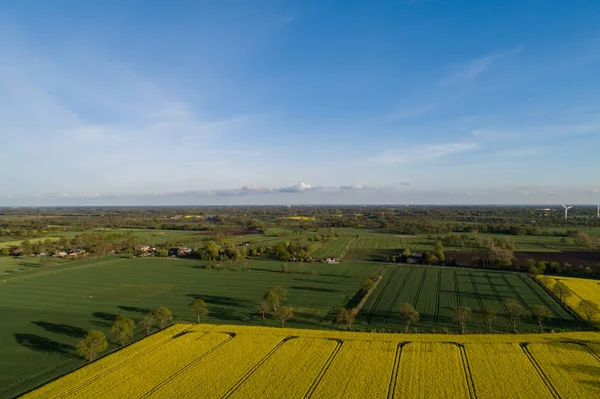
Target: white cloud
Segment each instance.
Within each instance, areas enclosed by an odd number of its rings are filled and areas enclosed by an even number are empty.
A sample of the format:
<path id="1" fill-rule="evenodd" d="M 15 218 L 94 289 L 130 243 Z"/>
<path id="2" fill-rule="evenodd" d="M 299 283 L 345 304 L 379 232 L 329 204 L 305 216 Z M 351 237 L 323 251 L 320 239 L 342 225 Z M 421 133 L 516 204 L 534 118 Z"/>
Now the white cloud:
<path id="1" fill-rule="evenodd" d="M 340 189 L 345 190 L 352 190 L 361 191 L 367 190 L 371 190 L 375 189 L 373 188 L 372 187 L 360 184 L 355 184 L 353 185 L 344 185 L 340 187 Z"/>
<path id="2" fill-rule="evenodd" d="M 401 164 L 411 162 L 433 160 L 446 156 L 465 152 L 474 151 L 480 147 L 474 142 L 453 142 L 455 143 L 431 144 L 414 147 L 407 147 L 385 151 L 370 160 L 377 163 L 392 164 Z"/>
<path id="3" fill-rule="evenodd" d="M 434 110 L 439 106 L 439 102 L 432 103 L 420 106 L 415 106 L 403 108 L 398 109 L 398 110 L 387 117 L 391 120 L 402 119 L 406 119 L 421 115 L 426 114 Z"/>
<path id="4" fill-rule="evenodd" d="M 303 192 L 308 191 L 319 190 L 323 187 L 313 187 L 312 185 L 302 182 L 299 183 L 293 186 L 276 189 L 276 191 L 280 192 L 289 193 Z"/>

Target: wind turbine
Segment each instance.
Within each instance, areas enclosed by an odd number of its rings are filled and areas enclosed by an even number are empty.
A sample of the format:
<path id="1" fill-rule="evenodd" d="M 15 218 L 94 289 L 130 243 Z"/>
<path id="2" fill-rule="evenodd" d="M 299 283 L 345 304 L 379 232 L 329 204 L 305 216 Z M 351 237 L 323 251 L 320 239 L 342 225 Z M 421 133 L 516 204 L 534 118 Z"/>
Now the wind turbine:
<path id="1" fill-rule="evenodd" d="M 572 206 L 570 206 L 568 207 L 563 204 L 561 204 L 565 210 L 565 220 L 567 220 L 568 216 L 568 210 L 574 207 Z"/>

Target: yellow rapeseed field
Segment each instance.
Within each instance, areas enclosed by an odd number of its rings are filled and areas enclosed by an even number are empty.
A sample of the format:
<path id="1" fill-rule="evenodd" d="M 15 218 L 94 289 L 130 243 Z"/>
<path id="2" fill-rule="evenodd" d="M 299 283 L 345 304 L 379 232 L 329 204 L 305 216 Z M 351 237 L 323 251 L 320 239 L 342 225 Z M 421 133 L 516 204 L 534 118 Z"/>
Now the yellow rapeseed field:
<path id="1" fill-rule="evenodd" d="M 579 313 L 578 306 L 582 300 L 588 300 L 594 302 L 600 306 L 600 281 L 596 280 L 570 277 L 551 277 L 555 281 L 561 281 L 576 294 L 567 299 L 567 305 L 577 312 Z M 595 324 L 600 325 L 600 313 L 592 320 Z M 583 317 L 585 315 L 579 314 Z"/>
<path id="2" fill-rule="evenodd" d="M 155 397 L 201 398 L 393 398 L 594 398 L 600 397 L 600 333 L 592 332 L 515 335 L 479 335 L 387 334 L 285 329 L 241 326 L 175 325 L 96 361 L 27 394 L 25 398 L 98 398 L 102 397 L 135 398 Z"/>

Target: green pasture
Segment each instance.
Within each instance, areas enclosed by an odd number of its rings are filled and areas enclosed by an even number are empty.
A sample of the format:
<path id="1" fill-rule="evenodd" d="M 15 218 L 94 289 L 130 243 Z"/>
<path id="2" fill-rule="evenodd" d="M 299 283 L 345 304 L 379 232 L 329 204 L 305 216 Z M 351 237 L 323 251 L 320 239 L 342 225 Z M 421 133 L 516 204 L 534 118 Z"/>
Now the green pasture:
<path id="1" fill-rule="evenodd" d="M 210 323 L 278 326 L 278 321 L 269 318 L 263 322 L 256 313 L 256 307 L 268 287 L 278 285 L 288 289 L 289 299 L 283 303 L 293 307 L 296 317 L 285 324 L 297 328 L 332 328 L 331 322 L 338 308 L 343 306 L 358 291 L 361 281 L 370 276 L 377 265 L 365 263 L 345 263 L 337 265 L 289 263 L 289 273 L 281 273 L 281 263 L 276 261 L 248 261 L 248 271 L 243 271 L 243 263 L 226 270 L 206 270 L 202 261 L 171 258 L 145 258 L 125 259 L 116 256 L 92 260 L 73 261 L 43 269 L 32 267 L 23 272 L 4 275 L 0 283 L 0 381 L 0 397 L 13 397 L 68 371 L 84 363 L 75 353 L 75 344 L 88 330 L 99 329 L 107 333 L 116 314 L 123 314 L 138 321 L 153 308 L 164 305 L 172 310 L 177 321 L 194 321 L 195 317 L 187 307 L 193 298 L 202 298 L 208 303 L 210 314 L 204 321 Z M 18 262 L 11 263 L 3 259 L 1 265 L 14 268 Z M 136 337 L 140 337 L 144 334 L 139 328 Z"/>
<path id="2" fill-rule="evenodd" d="M 383 329 L 395 331 L 402 329 L 402 322 L 396 313 L 400 303 L 410 303 L 420 312 L 421 320 L 413 327 L 423 332 L 439 331 L 446 329 L 456 332 L 457 326 L 453 312 L 454 307 L 463 306 L 470 307 L 473 311 L 468 327 L 469 332 L 483 332 L 487 330 L 482 318 L 475 312 L 485 306 L 496 310 L 497 316 L 493 323 L 494 330 L 498 332 L 512 332 L 512 327 L 505 313 L 502 303 L 507 299 L 515 299 L 527 310 L 534 305 L 541 305 L 548 308 L 553 316 L 544 323 L 548 329 L 567 330 L 586 329 L 586 325 L 579 321 L 536 282 L 527 275 L 508 272 L 488 271 L 454 268 L 404 265 L 406 266 L 389 266 L 376 290 L 369 298 L 360 314 L 356 324 L 357 328 L 364 330 Z M 518 323 L 518 330 L 522 332 L 539 332 L 539 325 L 528 316 Z"/>

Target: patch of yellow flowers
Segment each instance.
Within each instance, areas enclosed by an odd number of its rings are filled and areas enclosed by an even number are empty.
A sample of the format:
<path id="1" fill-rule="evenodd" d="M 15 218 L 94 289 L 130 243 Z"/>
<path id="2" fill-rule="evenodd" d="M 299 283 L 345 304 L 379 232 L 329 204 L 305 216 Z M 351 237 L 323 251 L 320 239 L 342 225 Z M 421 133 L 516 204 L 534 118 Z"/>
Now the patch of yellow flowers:
<path id="1" fill-rule="evenodd" d="M 210 398 L 391 398 L 550 398 L 555 397 L 600 398 L 600 333 L 591 332 L 518 335 L 483 335 L 385 334 L 268 328 L 262 327 L 199 325 L 175 325 L 79 369 L 28 394 L 26 398 L 141 398 L 145 397 Z"/>
<path id="2" fill-rule="evenodd" d="M 560 281 L 573 291 L 574 295 L 567 298 L 567 305 L 577 312 L 585 319 L 585 315 L 581 314 L 578 308 L 579 303 L 583 300 L 588 300 L 597 304 L 600 305 L 600 281 L 596 280 L 571 277 L 551 277 L 555 282 Z M 595 324 L 600 326 L 600 314 L 597 314 L 592 320 Z"/>

